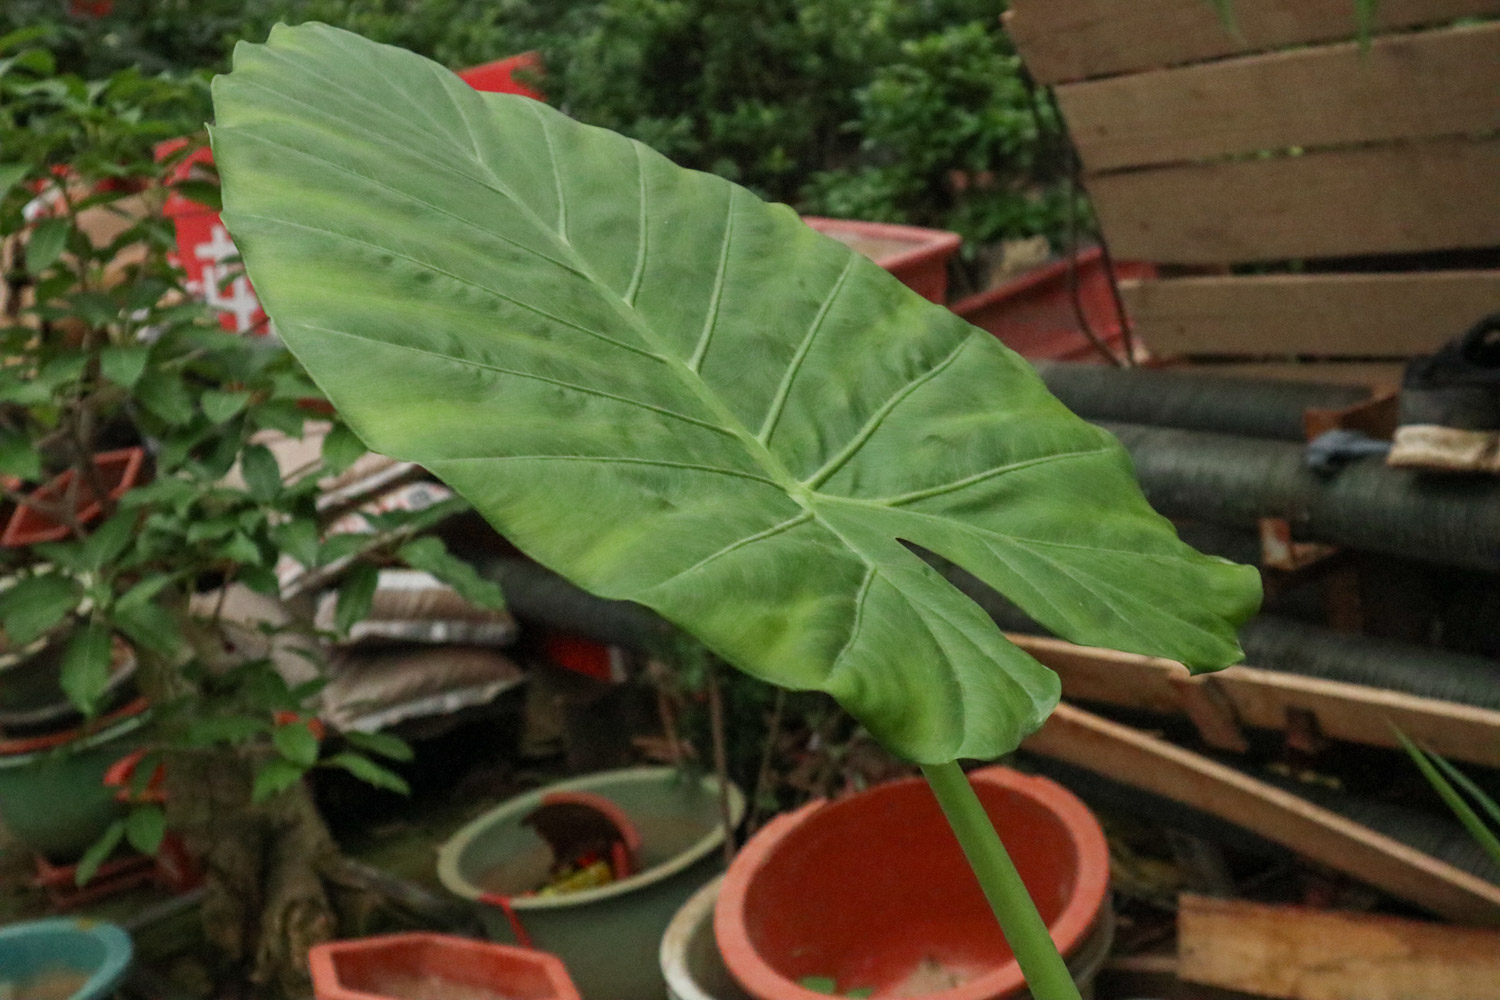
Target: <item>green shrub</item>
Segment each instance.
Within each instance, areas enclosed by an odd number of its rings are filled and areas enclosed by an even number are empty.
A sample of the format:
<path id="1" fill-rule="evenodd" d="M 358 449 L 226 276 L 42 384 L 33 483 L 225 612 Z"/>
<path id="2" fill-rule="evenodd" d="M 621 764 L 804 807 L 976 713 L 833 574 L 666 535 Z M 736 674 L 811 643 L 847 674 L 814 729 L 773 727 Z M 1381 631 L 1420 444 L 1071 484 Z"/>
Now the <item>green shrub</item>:
<path id="1" fill-rule="evenodd" d="M 1054 127 L 1046 108 L 1034 113 L 1020 65 L 999 25 L 997 4 L 978 0 L 117 0 L 112 14 L 97 20 L 66 18 L 61 0 L 11 0 L 0 13 L 0 30 L 40 24 L 60 70 L 95 78 L 131 66 L 147 74 L 186 69 L 224 70 L 236 40 L 262 40 L 275 22 L 325 21 L 461 68 L 536 48 L 543 51 L 548 98 L 577 119 L 632 135 L 684 165 L 720 174 L 808 213 L 954 228 L 973 243 L 1063 230 L 1061 172 L 1038 130 Z"/>

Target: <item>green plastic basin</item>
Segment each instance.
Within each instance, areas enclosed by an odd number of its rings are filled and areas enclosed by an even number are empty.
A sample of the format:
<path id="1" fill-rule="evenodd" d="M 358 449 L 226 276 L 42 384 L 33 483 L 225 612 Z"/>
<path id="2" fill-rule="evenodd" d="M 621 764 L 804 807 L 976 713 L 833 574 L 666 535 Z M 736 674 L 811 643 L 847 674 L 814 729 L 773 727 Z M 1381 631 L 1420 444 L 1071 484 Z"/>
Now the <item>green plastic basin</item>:
<path id="1" fill-rule="evenodd" d="M 583 1000 L 660 1000 L 668 995 L 657 956 L 662 935 L 674 914 L 696 889 L 723 869 L 723 828 L 716 777 L 689 779 L 671 767 L 609 771 L 555 784 L 508 801 L 457 832 L 441 849 L 438 860 L 439 877 L 451 892 L 475 902 L 493 940 L 519 944 L 504 911 L 484 897 L 506 896 L 532 947 L 561 957 Z M 544 898 L 524 895 L 545 882 L 552 854 L 544 841 L 520 821 L 540 804 L 544 795 L 560 791 L 589 792 L 611 800 L 628 815 L 641 835 L 640 873 L 608 885 Z M 737 825 L 744 808 L 742 793 L 730 786 L 731 816 Z"/>
<path id="2" fill-rule="evenodd" d="M 138 731 L 147 717 L 142 711 L 122 719 L 81 740 L 58 740 L 60 745 L 24 750 L 41 740 L 0 743 L 0 822 L 20 844 L 56 863 L 75 862 L 125 809 L 115 800 L 114 790 L 103 786 L 103 775 L 111 765 L 140 745 Z"/>

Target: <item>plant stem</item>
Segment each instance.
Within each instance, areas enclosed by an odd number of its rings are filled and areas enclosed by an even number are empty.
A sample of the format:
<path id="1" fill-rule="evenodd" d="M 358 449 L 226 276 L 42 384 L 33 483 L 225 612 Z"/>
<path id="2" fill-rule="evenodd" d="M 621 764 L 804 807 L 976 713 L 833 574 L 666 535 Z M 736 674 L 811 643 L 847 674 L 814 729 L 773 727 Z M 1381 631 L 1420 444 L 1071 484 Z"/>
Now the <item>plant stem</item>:
<path id="1" fill-rule="evenodd" d="M 1020 876 L 968 780 L 956 761 L 921 768 L 949 823 L 1017 959 L 1032 995 L 1038 1000 L 1080 1000 L 1080 994 Z"/>

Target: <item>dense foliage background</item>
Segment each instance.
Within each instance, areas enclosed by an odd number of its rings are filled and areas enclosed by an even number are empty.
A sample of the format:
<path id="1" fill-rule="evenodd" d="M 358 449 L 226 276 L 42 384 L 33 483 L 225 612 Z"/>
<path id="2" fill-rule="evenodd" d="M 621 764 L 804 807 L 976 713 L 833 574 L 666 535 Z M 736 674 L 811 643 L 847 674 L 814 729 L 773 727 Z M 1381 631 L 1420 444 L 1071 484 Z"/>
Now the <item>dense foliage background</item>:
<path id="1" fill-rule="evenodd" d="M 548 98 L 577 118 L 637 137 L 682 164 L 719 173 L 806 213 L 929 225 L 957 230 L 973 245 L 1042 234 L 1059 244 L 1066 213 L 1065 165 L 1049 105 L 1031 89 L 1000 25 L 996 0 L 115 0 L 112 11 L 96 18 L 67 14 L 67 0 L 11 0 L 0 9 L 0 32 L 39 26 L 60 70 L 91 79 L 131 66 L 147 74 L 224 70 L 238 39 L 262 40 L 275 22 L 323 21 L 420 52 L 457 69 L 537 48 L 544 56 Z"/>

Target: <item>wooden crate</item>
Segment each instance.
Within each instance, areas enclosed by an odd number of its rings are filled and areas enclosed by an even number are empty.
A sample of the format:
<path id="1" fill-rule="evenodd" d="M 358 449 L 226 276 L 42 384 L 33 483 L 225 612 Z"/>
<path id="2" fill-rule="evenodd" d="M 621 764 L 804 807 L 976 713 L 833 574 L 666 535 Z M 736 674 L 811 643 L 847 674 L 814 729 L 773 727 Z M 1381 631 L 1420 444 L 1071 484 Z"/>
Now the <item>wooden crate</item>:
<path id="1" fill-rule="evenodd" d="M 1433 350 L 1500 305 L 1500 269 L 1482 254 L 1500 246 L 1500 20 L 1500 0 L 1382 0 L 1367 48 L 1354 41 L 1354 0 L 1237 0 L 1237 32 L 1228 31 L 1205 0 L 1012 0 L 1005 23 L 1029 69 L 1040 82 L 1052 84 L 1080 158 L 1104 236 L 1117 258 L 1152 261 L 1173 277 L 1129 284 L 1122 290 L 1138 333 L 1158 353 L 1233 359 L 1339 358 L 1398 359 Z M 1425 266 L 1391 270 L 1389 255 L 1428 255 L 1445 251 L 1481 252 L 1482 265 L 1438 270 L 1429 255 Z M 1381 256 L 1388 262 L 1375 272 L 1364 262 Z M 1262 265 L 1254 275 L 1235 265 Z"/>

